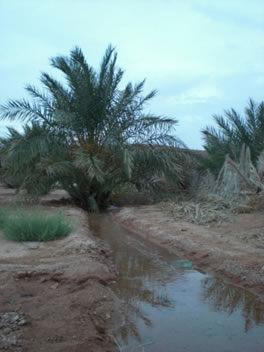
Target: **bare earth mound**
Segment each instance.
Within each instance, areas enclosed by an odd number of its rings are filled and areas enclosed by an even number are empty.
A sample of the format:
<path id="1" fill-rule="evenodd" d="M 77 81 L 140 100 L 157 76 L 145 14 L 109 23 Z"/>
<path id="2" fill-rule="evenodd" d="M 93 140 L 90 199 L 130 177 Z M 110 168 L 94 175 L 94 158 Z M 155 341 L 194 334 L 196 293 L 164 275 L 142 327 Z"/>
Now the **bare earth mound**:
<path id="1" fill-rule="evenodd" d="M 160 211 L 157 206 L 142 206 L 135 208 L 124 208 L 114 213 L 114 218 L 126 227 L 135 231 L 147 239 L 156 243 L 161 246 L 181 255 L 194 262 L 197 269 L 203 272 L 212 273 L 248 290 L 258 295 L 263 302 L 264 300 L 264 217 L 262 213 L 242 214 L 235 216 L 233 223 L 224 223 L 221 225 L 208 227 L 189 223 L 182 221 L 178 221 Z"/>
<path id="2" fill-rule="evenodd" d="M 116 278 L 113 265 L 109 256 L 109 252 L 98 239 L 94 238 L 89 230 L 87 219 L 87 214 L 76 208 L 70 207 L 64 207 L 65 216 L 72 220 L 75 229 L 72 234 L 60 240 L 44 243 L 17 243 L 6 240 L 0 232 L 0 351 L 26 352 L 45 351 L 77 352 L 88 351 L 100 352 L 117 351 L 111 335 L 110 327 L 117 324 L 119 302 L 107 285 Z M 42 205 L 40 210 L 51 213 L 58 210 L 57 207 Z M 12 198 L 12 191 L 6 191 L 1 203 Z"/>

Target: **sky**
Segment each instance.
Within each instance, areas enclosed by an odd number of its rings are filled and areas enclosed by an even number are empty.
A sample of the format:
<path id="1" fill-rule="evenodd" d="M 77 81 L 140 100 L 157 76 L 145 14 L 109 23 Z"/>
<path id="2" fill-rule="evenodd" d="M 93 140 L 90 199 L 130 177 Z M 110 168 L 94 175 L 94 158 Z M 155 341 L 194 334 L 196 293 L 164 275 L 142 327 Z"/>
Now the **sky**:
<path id="1" fill-rule="evenodd" d="M 129 81 L 136 82 L 146 78 L 144 94 L 156 88 L 159 92 L 146 108 L 146 112 L 151 112 L 178 120 L 176 133 L 190 149 L 202 149 L 203 143 L 201 130 L 207 126 L 213 125 L 213 114 L 221 114 L 232 107 L 242 113 L 250 97 L 259 102 L 264 100 L 264 0 L 74 0 L 0 0 L 0 104 L 4 104 L 10 99 L 29 98 L 24 88 L 28 83 L 40 87 L 39 79 L 41 72 L 47 72 L 56 77 L 56 70 L 51 68 L 48 59 L 60 54 L 68 55 L 75 46 L 81 47 L 88 63 L 97 69 L 107 46 L 111 43 L 118 51 L 118 65 L 125 70 L 124 84 Z M 12 124 L 8 121 L 0 121 L 0 136 L 6 135 L 6 126 Z M 12 125 L 20 128 L 20 124 L 16 123 Z"/>

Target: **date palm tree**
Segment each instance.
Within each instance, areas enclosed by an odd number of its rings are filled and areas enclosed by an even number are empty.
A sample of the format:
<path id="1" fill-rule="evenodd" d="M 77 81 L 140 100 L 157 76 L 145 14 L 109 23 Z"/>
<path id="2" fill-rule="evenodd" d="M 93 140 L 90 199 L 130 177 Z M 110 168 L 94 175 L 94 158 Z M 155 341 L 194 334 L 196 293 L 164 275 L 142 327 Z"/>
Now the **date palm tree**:
<path id="1" fill-rule="evenodd" d="M 250 148 L 252 161 L 255 164 L 259 155 L 264 148 L 264 101 L 259 104 L 250 99 L 248 105 L 245 109 L 245 116 L 243 117 L 232 108 L 224 113 L 224 116 L 220 115 L 215 115 L 214 117 L 217 127 L 206 127 L 202 132 L 204 136 L 205 144 L 205 148 L 208 154 L 209 158 L 207 162 L 207 166 L 216 173 L 220 170 L 224 162 L 226 153 L 234 160 L 239 160 L 239 158 L 242 146 L 244 145 Z"/>
<path id="2" fill-rule="evenodd" d="M 61 82 L 45 72 L 41 76 L 43 91 L 29 84 L 26 88 L 33 100 L 11 100 L 5 105 L 1 106 L 0 119 L 19 120 L 26 123 L 23 134 L 10 128 L 8 137 L 0 139 L 2 147 L 1 157 L 3 162 L 5 175 L 16 176 L 20 179 L 21 185 L 29 194 L 38 195 L 45 193 L 56 185 L 66 189 L 77 204 L 88 209 L 98 209 L 105 205 L 112 191 L 122 185 L 131 184 L 141 187 L 155 188 L 154 176 L 178 181 L 182 172 L 179 160 L 179 153 L 175 153 L 175 146 L 179 146 L 180 142 L 174 135 L 176 120 L 143 112 L 145 106 L 156 94 L 155 89 L 143 97 L 142 93 L 145 81 L 134 84 L 129 83 L 121 90 L 120 84 L 124 71 L 117 66 L 117 54 L 113 46 L 108 46 L 98 72 L 88 64 L 80 48 L 74 48 L 68 57 L 58 56 L 51 59 L 51 65 L 64 74 L 65 81 Z"/>

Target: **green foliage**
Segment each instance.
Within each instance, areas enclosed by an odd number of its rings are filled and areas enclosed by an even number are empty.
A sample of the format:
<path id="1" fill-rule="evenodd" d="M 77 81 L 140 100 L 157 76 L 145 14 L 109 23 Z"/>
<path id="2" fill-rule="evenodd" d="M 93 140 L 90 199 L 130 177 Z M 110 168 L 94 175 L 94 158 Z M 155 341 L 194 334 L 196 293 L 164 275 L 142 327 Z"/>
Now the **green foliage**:
<path id="1" fill-rule="evenodd" d="M 209 158 L 204 164 L 217 175 L 224 162 L 226 153 L 227 155 L 228 153 L 233 160 L 238 161 L 242 146 L 245 145 L 250 148 L 253 163 L 256 164 L 257 159 L 264 147 L 264 101 L 259 104 L 250 99 L 248 106 L 245 109 L 245 116 L 243 117 L 233 109 L 227 110 L 223 116 L 215 114 L 214 119 L 217 125 L 218 129 L 211 127 L 207 127 L 202 131 L 204 136 L 205 143 L 205 148 L 208 153 Z"/>
<path id="2" fill-rule="evenodd" d="M 39 196 L 58 186 L 69 192 L 75 202 L 82 207 L 93 211 L 105 207 L 112 191 L 119 189 L 122 184 L 132 183 L 139 189 L 145 188 L 154 190 L 162 184 L 156 180 L 165 178 L 173 180 L 174 184 L 180 181 L 182 170 L 180 160 L 180 150 L 175 154 L 175 147 L 181 145 L 173 133 L 178 121 L 144 112 L 145 105 L 156 95 L 155 89 L 143 97 L 142 93 L 145 81 L 134 84 L 129 82 L 123 89 L 119 87 L 124 71 L 116 65 L 117 55 L 113 47 L 109 46 L 106 51 L 98 73 L 88 64 L 80 48 L 73 49 L 69 57 L 59 56 L 51 59 L 51 65 L 63 73 L 66 79 L 65 85 L 46 73 L 42 73 L 41 80 L 44 87 L 43 92 L 30 85 L 26 88 L 33 99 L 32 103 L 25 100 L 11 101 L 1 107 L 0 114 L 1 119 L 17 120 L 28 122 L 22 134 L 10 128 L 8 137 L 0 139 L 0 157 L 3 165 L 2 177 L 8 179 L 15 178 L 17 183 L 32 196 Z M 160 146 L 167 146 L 167 149 Z"/>
<path id="3" fill-rule="evenodd" d="M 3 222 L 1 217 L 0 220 L 0 225 L 2 225 L 4 233 L 8 239 L 16 241 L 49 241 L 58 239 L 67 235 L 72 231 L 72 226 L 68 223 L 64 221 L 64 218 L 62 213 L 55 215 L 49 216 L 42 213 L 38 211 L 34 211 L 30 213 L 25 211 L 16 211 L 8 216 L 7 217 L 7 213 L 4 213 Z"/>

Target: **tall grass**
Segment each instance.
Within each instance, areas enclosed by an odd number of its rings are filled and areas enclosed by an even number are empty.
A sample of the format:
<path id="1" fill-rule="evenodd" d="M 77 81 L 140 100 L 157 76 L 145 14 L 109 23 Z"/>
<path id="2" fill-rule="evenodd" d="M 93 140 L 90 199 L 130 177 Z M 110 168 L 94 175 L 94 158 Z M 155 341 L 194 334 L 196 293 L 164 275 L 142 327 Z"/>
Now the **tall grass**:
<path id="1" fill-rule="evenodd" d="M 16 241 L 49 241 L 58 239 L 69 234 L 72 230 L 72 225 L 64 220 L 64 216 L 62 212 L 58 214 L 54 215 L 46 215 L 37 210 L 29 212 L 24 210 L 19 210 L 9 213 L 3 209 L 0 209 L 0 227 L 8 239 Z"/>

